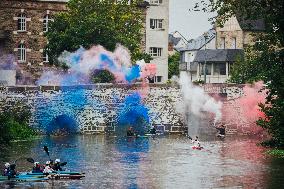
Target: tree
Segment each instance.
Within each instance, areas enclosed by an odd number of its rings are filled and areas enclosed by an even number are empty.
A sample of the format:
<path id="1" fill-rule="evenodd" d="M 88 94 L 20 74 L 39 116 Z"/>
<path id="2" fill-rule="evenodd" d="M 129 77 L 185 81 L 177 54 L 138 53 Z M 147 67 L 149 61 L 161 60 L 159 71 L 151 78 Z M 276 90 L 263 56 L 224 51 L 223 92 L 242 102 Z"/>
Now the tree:
<path id="1" fill-rule="evenodd" d="M 144 10 L 138 5 L 142 5 L 140 0 L 133 0 L 129 6 L 128 4 L 128 0 L 120 0 L 116 4 L 114 0 L 70 0 L 67 5 L 68 11 L 60 13 L 56 15 L 54 21 L 51 25 L 49 31 L 46 35 L 49 42 L 47 46 L 47 50 L 52 64 L 58 64 L 57 58 L 64 50 L 71 51 L 76 51 L 81 45 L 85 48 L 89 48 L 93 45 L 101 45 L 112 52 L 118 44 L 122 44 L 130 50 L 133 60 L 137 60 L 143 54 L 140 49 L 142 36 L 143 22 L 144 18 L 143 13 Z"/>
<path id="2" fill-rule="evenodd" d="M 268 89 L 268 95 L 264 104 L 260 104 L 261 109 L 265 113 L 266 117 L 257 121 L 257 124 L 266 129 L 272 135 L 274 143 L 280 146 L 284 146 L 284 73 L 284 50 L 283 46 L 284 40 L 284 21 L 283 0 L 237 0 L 239 1 L 231 0 L 210 0 L 210 3 L 206 5 L 206 9 L 212 11 L 216 11 L 218 15 L 215 20 L 217 24 L 222 25 L 231 16 L 236 15 L 245 19 L 246 20 L 253 20 L 262 19 L 265 23 L 265 31 L 262 33 L 258 33 L 254 36 L 258 42 L 245 50 L 245 56 L 244 61 L 240 61 L 234 68 L 233 71 L 232 80 L 238 81 L 240 83 L 262 80 L 266 85 L 266 89 Z"/>
<path id="3" fill-rule="evenodd" d="M 169 80 L 172 76 L 176 75 L 177 77 L 179 74 L 179 68 L 180 54 L 178 53 L 176 53 L 174 54 L 170 56 L 169 55 L 168 64 L 168 76 Z"/>

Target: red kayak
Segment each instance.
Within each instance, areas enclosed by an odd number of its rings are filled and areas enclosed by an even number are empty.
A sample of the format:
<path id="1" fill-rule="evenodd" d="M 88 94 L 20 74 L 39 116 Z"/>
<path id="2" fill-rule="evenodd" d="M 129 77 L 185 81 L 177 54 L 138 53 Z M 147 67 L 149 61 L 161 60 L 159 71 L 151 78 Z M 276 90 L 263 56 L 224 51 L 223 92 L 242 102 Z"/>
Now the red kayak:
<path id="1" fill-rule="evenodd" d="M 204 148 L 203 147 L 193 146 L 192 145 L 192 149 L 200 150 Z"/>

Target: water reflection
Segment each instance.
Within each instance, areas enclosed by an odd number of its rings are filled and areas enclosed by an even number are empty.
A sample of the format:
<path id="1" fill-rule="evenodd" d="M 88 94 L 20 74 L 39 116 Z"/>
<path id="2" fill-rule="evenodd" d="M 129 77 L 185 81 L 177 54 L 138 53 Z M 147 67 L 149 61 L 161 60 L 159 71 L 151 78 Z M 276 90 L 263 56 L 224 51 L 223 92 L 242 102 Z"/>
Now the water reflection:
<path id="1" fill-rule="evenodd" d="M 48 161 L 48 157 L 42 149 L 44 145 L 49 146 L 51 159 L 59 158 L 63 161 L 67 161 L 66 169 L 85 172 L 87 177 L 82 180 L 65 180 L 30 183 L 0 182 L 0 188 L 94 188 L 283 188 L 284 184 L 284 160 L 270 157 L 265 155 L 262 147 L 257 145 L 258 139 L 251 138 L 229 137 L 222 141 L 218 139 L 205 137 L 202 142 L 204 146 L 205 150 L 192 150 L 190 141 L 186 137 L 180 136 L 172 136 L 156 138 L 119 138 L 112 136 L 78 136 L 65 137 L 45 138 L 31 142 L 14 143 L 10 148 L 0 152 L 0 162 L 11 161 L 21 156 L 30 157 L 42 162 Z M 20 160 L 18 170 L 31 170 L 32 164 Z"/>

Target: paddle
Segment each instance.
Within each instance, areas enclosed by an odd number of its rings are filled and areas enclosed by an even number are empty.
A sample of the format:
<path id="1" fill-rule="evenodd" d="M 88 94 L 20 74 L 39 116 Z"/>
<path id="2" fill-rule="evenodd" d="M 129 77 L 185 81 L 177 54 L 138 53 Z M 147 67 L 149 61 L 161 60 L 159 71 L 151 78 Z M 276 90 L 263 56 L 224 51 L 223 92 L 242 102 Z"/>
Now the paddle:
<path id="1" fill-rule="evenodd" d="M 33 158 L 26 158 L 27 161 L 31 163 L 34 163 L 35 162 Z"/>
<path id="2" fill-rule="evenodd" d="M 60 163 L 60 166 L 64 166 L 68 163 L 67 162 L 64 162 Z"/>
<path id="3" fill-rule="evenodd" d="M 49 151 L 47 146 L 44 146 L 44 150 L 48 156 L 51 162 L 51 159 L 49 155 Z"/>

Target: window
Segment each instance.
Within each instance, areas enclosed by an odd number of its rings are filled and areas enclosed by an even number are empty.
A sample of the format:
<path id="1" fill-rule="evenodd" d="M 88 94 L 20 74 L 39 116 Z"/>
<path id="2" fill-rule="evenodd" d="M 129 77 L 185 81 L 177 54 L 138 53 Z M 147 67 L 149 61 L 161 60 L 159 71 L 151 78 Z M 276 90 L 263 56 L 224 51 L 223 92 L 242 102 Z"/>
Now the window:
<path id="1" fill-rule="evenodd" d="M 221 37 L 220 40 L 220 49 L 225 49 L 225 37 Z"/>
<path id="2" fill-rule="evenodd" d="M 48 63 L 49 62 L 49 58 L 48 54 L 46 50 L 44 50 L 43 55 L 43 61 L 44 63 Z"/>
<path id="3" fill-rule="evenodd" d="M 49 28 L 48 24 L 51 20 L 52 22 L 52 20 L 48 14 L 44 16 L 43 21 L 43 31 L 46 32 L 48 31 L 48 26 Z"/>
<path id="4" fill-rule="evenodd" d="M 162 82 L 162 76 L 155 76 L 155 82 Z"/>
<path id="5" fill-rule="evenodd" d="M 18 15 L 18 31 L 26 31 L 26 15 L 23 13 L 22 13 Z"/>
<path id="6" fill-rule="evenodd" d="M 150 19 L 150 28 L 153 29 L 163 29 L 163 19 Z"/>
<path id="7" fill-rule="evenodd" d="M 26 48 L 24 44 L 20 44 L 18 47 L 18 61 L 21 62 L 26 62 Z"/>
<path id="8" fill-rule="evenodd" d="M 162 54 L 162 48 L 152 47 L 150 47 L 150 51 L 149 54 L 153 57 L 160 57 Z"/>
<path id="9" fill-rule="evenodd" d="M 233 37 L 232 40 L 232 49 L 236 49 L 236 37 Z"/>
<path id="10" fill-rule="evenodd" d="M 212 63 L 207 63 L 206 66 L 206 75 L 211 75 L 211 73 Z M 204 75 L 204 64 L 202 64 L 201 67 L 201 75 Z"/>
<path id="11" fill-rule="evenodd" d="M 162 0 L 150 0 L 150 4 L 152 4 L 157 5 L 162 4 Z"/>
<path id="12" fill-rule="evenodd" d="M 226 63 L 215 63 L 214 66 L 214 75 L 226 75 Z"/>

